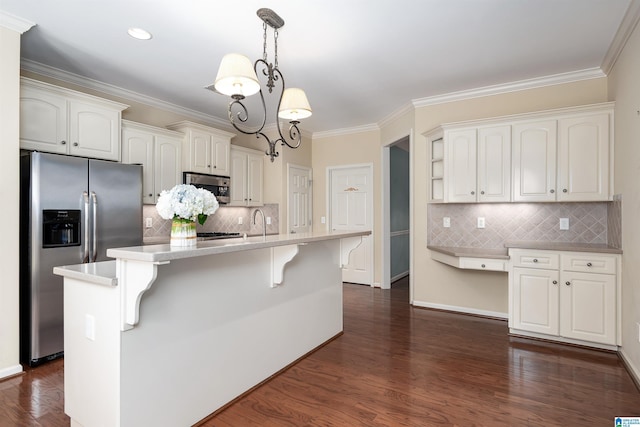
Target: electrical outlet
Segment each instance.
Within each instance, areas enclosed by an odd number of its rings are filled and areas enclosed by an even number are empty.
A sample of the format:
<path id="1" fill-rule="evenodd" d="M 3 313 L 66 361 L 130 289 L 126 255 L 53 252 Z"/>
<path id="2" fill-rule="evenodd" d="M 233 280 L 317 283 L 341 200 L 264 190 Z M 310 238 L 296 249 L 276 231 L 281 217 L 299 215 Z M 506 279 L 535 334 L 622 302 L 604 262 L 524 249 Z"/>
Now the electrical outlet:
<path id="1" fill-rule="evenodd" d="M 271 225 L 271 217 L 266 217 L 266 223 L 267 225 Z"/>
<path id="2" fill-rule="evenodd" d="M 443 227 L 445 228 L 449 228 L 451 225 L 450 217 L 443 217 Z"/>
<path id="3" fill-rule="evenodd" d="M 560 218 L 559 221 L 559 229 L 562 230 L 569 230 L 569 218 Z"/>
<path id="4" fill-rule="evenodd" d="M 146 219 L 145 217 L 145 227 L 148 228 L 152 228 L 153 224 L 153 219 L 151 217 L 147 217 Z"/>
<path id="5" fill-rule="evenodd" d="M 324 216 L 322 216 L 320 220 L 321 222 L 321 224 L 325 224 L 326 222 L 326 217 Z"/>
<path id="6" fill-rule="evenodd" d="M 485 218 L 483 217 L 478 217 L 477 220 L 477 228 L 485 228 Z"/>
<path id="7" fill-rule="evenodd" d="M 241 225 L 243 224 L 243 217 L 238 217 L 238 224 Z"/>

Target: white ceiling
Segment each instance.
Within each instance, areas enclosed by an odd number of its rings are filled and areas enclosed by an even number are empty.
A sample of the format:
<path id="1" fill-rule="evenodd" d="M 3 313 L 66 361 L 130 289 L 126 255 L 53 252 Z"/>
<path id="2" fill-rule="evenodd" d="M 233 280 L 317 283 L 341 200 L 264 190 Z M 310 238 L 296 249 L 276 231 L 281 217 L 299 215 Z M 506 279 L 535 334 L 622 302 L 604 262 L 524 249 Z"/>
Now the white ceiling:
<path id="1" fill-rule="evenodd" d="M 576 72 L 594 72 L 599 70 L 632 0 L 269 0 L 0 0 L 0 10 L 36 23 L 22 38 L 23 67 L 67 73 L 78 82 L 79 76 L 191 110 L 214 121 L 227 119 L 227 97 L 202 89 L 213 82 L 220 60 L 225 53 L 240 52 L 255 60 L 262 55 L 262 22 L 255 14 L 260 7 L 272 7 L 286 22 L 279 35 L 279 64 L 288 86 L 304 87 L 315 114 L 300 125 L 305 132 L 321 132 L 365 126 L 378 123 L 409 104 L 413 100 L 500 84 Z M 132 26 L 145 28 L 153 34 L 151 41 L 138 41 L 125 33 Z M 273 60 L 271 39 L 269 61 Z"/>

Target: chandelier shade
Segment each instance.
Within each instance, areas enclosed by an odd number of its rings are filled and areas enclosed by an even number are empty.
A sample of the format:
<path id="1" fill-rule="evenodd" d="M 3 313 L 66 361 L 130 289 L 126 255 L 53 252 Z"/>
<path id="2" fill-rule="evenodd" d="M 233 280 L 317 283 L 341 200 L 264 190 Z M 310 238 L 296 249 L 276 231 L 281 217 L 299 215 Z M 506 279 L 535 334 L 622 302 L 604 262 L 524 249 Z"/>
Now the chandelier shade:
<path id="1" fill-rule="evenodd" d="M 225 54 L 220 64 L 214 85 L 216 91 L 228 96 L 242 98 L 258 93 L 260 90 L 260 85 L 252 63 L 249 58 L 243 55 L 235 53 Z"/>
<path id="2" fill-rule="evenodd" d="M 305 93 L 301 88 L 286 88 L 283 93 L 278 114 L 279 117 L 290 121 L 299 121 L 309 117 L 313 114 L 311 108 Z"/>

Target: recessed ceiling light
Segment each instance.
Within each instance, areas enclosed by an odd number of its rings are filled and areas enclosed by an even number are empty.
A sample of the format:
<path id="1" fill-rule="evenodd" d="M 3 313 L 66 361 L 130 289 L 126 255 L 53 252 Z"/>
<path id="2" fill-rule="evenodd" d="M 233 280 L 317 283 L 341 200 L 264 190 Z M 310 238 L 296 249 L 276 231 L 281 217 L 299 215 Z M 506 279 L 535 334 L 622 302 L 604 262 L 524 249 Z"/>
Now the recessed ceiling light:
<path id="1" fill-rule="evenodd" d="M 148 40 L 152 38 L 152 34 L 145 30 L 144 29 L 132 27 L 128 29 L 128 33 L 131 37 L 142 40 Z"/>

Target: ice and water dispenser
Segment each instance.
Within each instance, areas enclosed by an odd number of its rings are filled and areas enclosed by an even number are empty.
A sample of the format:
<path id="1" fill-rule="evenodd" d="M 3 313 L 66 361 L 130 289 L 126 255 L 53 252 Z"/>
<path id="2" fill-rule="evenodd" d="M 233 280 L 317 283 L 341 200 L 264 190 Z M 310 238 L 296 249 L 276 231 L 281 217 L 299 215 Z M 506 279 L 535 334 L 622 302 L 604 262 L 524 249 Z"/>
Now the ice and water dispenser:
<path id="1" fill-rule="evenodd" d="M 70 246 L 77 246 L 81 244 L 80 238 L 81 234 L 81 210 L 43 210 L 43 248 L 50 248 Z"/>

